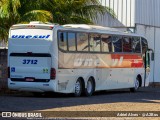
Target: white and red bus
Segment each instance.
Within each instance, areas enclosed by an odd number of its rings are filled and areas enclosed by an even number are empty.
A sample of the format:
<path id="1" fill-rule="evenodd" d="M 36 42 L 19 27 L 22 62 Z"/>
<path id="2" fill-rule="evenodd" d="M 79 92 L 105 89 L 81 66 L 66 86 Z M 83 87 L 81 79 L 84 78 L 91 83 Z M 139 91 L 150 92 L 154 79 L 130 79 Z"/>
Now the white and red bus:
<path id="1" fill-rule="evenodd" d="M 150 63 L 150 56 L 147 41 L 144 37 L 135 34 L 127 33 L 120 32 L 115 29 L 105 27 L 89 25 L 79 24 L 58 25 L 52 24 L 47 24 L 39 22 L 30 22 L 30 24 L 21 24 L 13 25 L 10 29 L 8 51 L 8 64 L 9 72 L 8 83 L 8 87 L 13 90 L 26 91 L 41 93 L 46 92 L 71 93 L 75 93 L 75 96 L 79 96 L 83 93 L 87 96 L 91 96 L 94 91 L 107 90 L 128 88 L 132 91 L 137 91 L 139 87 L 148 86 L 148 79 Z"/>

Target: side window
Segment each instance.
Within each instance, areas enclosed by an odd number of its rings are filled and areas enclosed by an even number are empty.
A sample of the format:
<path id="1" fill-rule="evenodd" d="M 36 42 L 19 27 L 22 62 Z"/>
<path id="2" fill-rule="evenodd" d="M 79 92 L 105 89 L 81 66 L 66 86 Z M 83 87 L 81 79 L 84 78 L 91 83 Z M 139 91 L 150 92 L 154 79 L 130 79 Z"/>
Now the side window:
<path id="1" fill-rule="evenodd" d="M 59 45 L 59 49 L 60 48 L 63 50 L 67 50 L 67 33 L 65 32 L 58 32 L 58 37 L 59 43 L 58 41 Z"/>
<path id="2" fill-rule="evenodd" d="M 147 51 L 148 47 L 147 40 L 144 38 L 141 39 L 142 47 L 142 53 L 145 53 Z"/>
<path id="3" fill-rule="evenodd" d="M 101 46 L 100 42 L 101 44 L 101 39 L 99 34 L 90 34 L 90 41 L 89 39 L 90 45 L 90 51 L 100 52 L 101 51 L 100 48 Z"/>
<path id="4" fill-rule="evenodd" d="M 73 33 L 69 32 L 68 35 L 68 47 L 69 51 L 76 51 L 76 37 L 75 33 Z"/>
<path id="5" fill-rule="evenodd" d="M 113 36 L 112 38 L 113 48 L 113 52 L 122 52 L 122 36 Z"/>
<path id="6" fill-rule="evenodd" d="M 110 39 L 112 39 L 111 35 L 101 35 L 101 40 L 102 52 L 112 52 L 112 40 Z"/>
<path id="7" fill-rule="evenodd" d="M 141 48 L 140 41 L 140 37 L 132 37 L 132 46 L 133 52 L 137 53 L 141 53 Z"/>
<path id="8" fill-rule="evenodd" d="M 88 34 L 86 33 L 77 33 L 77 51 L 88 51 L 89 46 L 88 43 Z"/>
<path id="9" fill-rule="evenodd" d="M 123 52 L 132 52 L 132 41 L 130 37 L 123 37 Z"/>

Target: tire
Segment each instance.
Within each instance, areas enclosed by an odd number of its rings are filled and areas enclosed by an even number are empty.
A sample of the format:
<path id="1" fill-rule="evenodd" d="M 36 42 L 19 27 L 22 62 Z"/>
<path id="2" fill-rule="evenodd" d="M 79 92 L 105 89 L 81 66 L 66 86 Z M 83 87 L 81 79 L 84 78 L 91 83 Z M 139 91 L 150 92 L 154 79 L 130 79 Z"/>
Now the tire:
<path id="1" fill-rule="evenodd" d="M 80 97 L 82 93 L 82 83 L 81 79 L 78 79 L 75 84 L 75 89 L 74 96 L 76 97 Z"/>
<path id="2" fill-rule="evenodd" d="M 138 77 L 136 79 L 134 88 L 130 88 L 130 91 L 133 92 L 137 92 L 140 86 L 140 81 Z"/>
<path id="3" fill-rule="evenodd" d="M 87 96 L 91 96 L 93 93 L 95 89 L 95 86 L 93 81 L 92 78 L 89 78 L 88 82 L 87 80 L 87 86 L 85 90 L 85 95 Z"/>

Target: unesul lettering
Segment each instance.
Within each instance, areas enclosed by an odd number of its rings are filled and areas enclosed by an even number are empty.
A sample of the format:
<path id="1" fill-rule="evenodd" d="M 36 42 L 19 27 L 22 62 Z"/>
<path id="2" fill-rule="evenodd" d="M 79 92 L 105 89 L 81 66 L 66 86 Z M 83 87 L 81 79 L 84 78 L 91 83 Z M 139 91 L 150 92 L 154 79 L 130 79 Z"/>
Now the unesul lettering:
<path id="1" fill-rule="evenodd" d="M 17 38 L 15 39 L 19 38 L 20 40 L 20 38 L 31 39 L 46 39 L 50 37 L 50 35 L 12 35 L 11 39 L 12 37 L 13 39 Z"/>

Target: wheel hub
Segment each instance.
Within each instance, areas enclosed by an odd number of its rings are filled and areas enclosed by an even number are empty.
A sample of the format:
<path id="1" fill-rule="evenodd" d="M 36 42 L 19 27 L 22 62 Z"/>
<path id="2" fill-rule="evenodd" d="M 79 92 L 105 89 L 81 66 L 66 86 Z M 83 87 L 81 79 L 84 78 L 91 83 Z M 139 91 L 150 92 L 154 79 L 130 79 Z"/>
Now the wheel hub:
<path id="1" fill-rule="evenodd" d="M 80 82 L 78 80 L 75 85 L 75 92 L 78 93 L 80 92 Z"/>
<path id="2" fill-rule="evenodd" d="M 139 87 L 139 80 L 136 80 L 135 87 L 135 89 L 138 89 Z"/>

